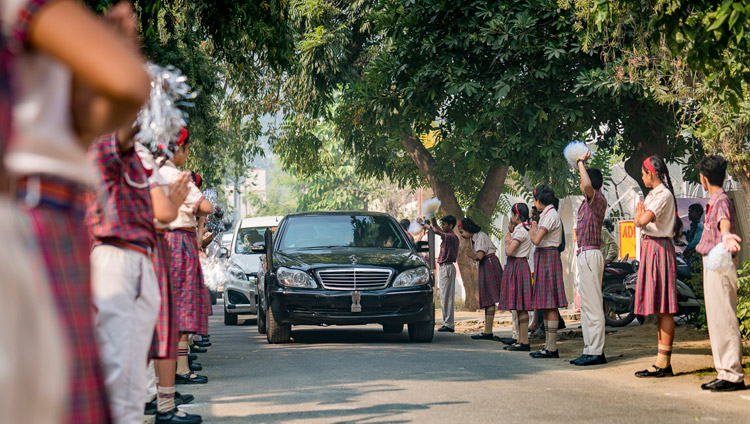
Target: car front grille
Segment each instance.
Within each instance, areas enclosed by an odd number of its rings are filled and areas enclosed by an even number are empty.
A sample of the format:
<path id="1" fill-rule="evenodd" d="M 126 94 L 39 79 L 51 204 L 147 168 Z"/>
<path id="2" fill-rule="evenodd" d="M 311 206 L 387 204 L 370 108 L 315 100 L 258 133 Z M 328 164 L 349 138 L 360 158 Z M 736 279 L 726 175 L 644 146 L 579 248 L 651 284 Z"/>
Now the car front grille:
<path id="1" fill-rule="evenodd" d="M 393 271 L 385 269 L 361 268 L 346 268 L 344 269 L 334 269 L 318 270 L 316 273 L 323 287 L 330 290 L 351 291 L 377 290 L 385 288 L 389 284 Z"/>

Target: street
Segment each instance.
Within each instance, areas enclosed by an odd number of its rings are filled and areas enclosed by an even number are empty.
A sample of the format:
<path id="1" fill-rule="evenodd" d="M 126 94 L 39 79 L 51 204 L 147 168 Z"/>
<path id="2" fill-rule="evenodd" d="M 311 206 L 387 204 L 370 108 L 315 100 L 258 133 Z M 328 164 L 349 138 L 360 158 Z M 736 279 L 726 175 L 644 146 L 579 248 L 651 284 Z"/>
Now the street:
<path id="1" fill-rule="evenodd" d="M 699 384 L 714 376 L 684 375 L 662 380 L 635 379 L 631 374 L 651 358 L 643 359 L 631 366 L 617 366 L 632 358 L 613 357 L 606 366 L 582 369 L 567 364 L 569 357 L 550 360 L 534 360 L 526 354 L 502 351 L 500 343 L 472 340 L 465 334 L 436 333 L 431 344 L 410 344 L 406 331 L 397 335 L 385 335 L 379 326 L 355 327 L 293 327 L 293 343 L 286 345 L 268 345 L 264 336 L 257 333 L 254 320 L 241 320 L 239 326 L 223 326 L 222 309 L 219 302 L 211 319 L 212 347 L 198 358 L 210 382 L 202 386 L 177 386 L 178 392 L 195 394 L 195 404 L 182 406 L 186 412 L 202 414 L 205 422 L 237 423 L 304 422 L 326 423 L 489 422 L 576 422 L 607 423 L 658 422 L 668 423 L 703 422 L 749 422 L 750 391 L 719 394 L 700 391 Z"/>

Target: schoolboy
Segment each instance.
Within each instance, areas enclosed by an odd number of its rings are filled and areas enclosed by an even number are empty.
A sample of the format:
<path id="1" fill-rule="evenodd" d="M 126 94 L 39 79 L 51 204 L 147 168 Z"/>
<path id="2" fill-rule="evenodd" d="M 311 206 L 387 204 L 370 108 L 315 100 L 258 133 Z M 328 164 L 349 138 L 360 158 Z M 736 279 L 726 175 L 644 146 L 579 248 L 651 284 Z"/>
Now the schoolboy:
<path id="1" fill-rule="evenodd" d="M 698 166 L 700 173 L 700 182 L 711 196 L 708 203 L 700 242 L 696 247 L 696 251 L 704 255 L 703 279 L 705 303 L 709 333 L 715 367 L 718 373 L 716 379 L 701 386 L 702 389 L 715 392 L 745 390 L 742 362 L 742 347 L 737 315 L 737 272 L 733 263 L 729 269 L 721 271 L 709 269 L 706 265 L 706 256 L 718 243 L 723 243 L 727 250 L 734 254 L 740 250 L 740 238 L 736 235 L 734 206 L 722 188 L 726 175 L 726 161 L 722 156 L 712 155 L 701 160 Z"/>
<path id="2" fill-rule="evenodd" d="M 454 311 L 455 289 L 456 272 L 455 265 L 458 253 L 459 245 L 459 240 L 454 231 L 457 220 L 453 215 L 447 215 L 441 218 L 441 225 L 438 226 L 436 219 L 432 217 L 432 223 L 434 231 L 442 238 L 439 255 L 437 261 L 439 268 L 439 281 L 441 293 L 442 309 L 442 313 L 444 325 L 437 330 L 440 332 L 454 332 L 455 322 Z"/>

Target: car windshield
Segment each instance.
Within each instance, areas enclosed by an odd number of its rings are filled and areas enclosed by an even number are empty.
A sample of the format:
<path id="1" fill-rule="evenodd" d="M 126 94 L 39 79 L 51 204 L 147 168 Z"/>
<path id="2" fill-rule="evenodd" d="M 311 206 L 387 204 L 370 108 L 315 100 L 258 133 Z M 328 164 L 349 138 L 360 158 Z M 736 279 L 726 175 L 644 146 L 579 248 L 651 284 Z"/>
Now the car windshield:
<path id="1" fill-rule="evenodd" d="M 402 229 L 389 216 L 345 215 L 314 215 L 312 216 L 295 216 L 289 217 L 280 245 L 281 249 L 307 249 L 349 247 L 376 248 L 408 249 L 409 247 Z"/>
<path id="2" fill-rule="evenodd" d="M 242 254 L 259 254 L 256 252 L 252 252 L 251 248 L 253 244 L 265 241 L 265 233 L 268 227 L 256 227 L 252 228 L 240 228 L 237 233 L 234 250 L 235 253 Z"/>

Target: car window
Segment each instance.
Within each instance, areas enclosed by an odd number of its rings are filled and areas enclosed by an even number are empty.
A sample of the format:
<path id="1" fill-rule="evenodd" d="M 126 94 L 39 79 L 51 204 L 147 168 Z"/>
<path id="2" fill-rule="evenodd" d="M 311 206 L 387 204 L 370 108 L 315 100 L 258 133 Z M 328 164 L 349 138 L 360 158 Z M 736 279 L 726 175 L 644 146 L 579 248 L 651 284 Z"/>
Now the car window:
<path id="1" fill-rule="evenodd" d="M 355 247 L 405 249 L 410 248 L 402 232 L 394 221 L 386 216 L 328 215 L 319 215 L 315 216 L 290 216 L 280 245 L 281 249 Z"/>
<path id="2" fill-rule="evenodd" d="M 258 242 L 265 242 L 265 233 L 268 228 L 266 227 L 256 227 L 254 228 L 241 228 L 238 230 L 234 248 L 234 253 L 245 254 L 257 254 L 251 250 L 252 245 Z"/>

